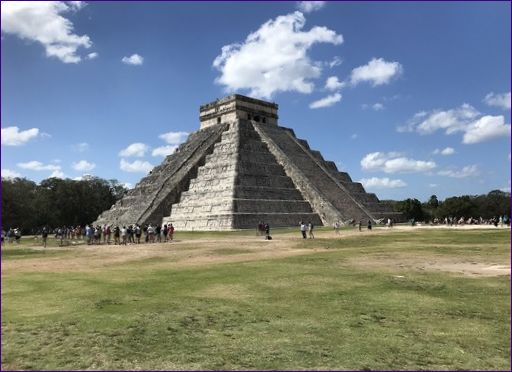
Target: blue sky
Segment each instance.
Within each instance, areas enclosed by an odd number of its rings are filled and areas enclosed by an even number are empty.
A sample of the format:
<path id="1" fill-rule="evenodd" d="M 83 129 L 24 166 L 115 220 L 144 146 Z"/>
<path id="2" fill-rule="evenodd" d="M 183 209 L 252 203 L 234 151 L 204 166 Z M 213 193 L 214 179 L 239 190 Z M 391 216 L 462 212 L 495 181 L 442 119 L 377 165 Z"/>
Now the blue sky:
<path id="1" fill-rule="evenodd" d="M 432 193 L 443 199 L 453 195 L 485 193 L 494 189 L 510 190 L 510 2 L 401 3 L 397 2 L 242 2 L 128 2 L 58 2 L 32 3 L 2 2 L 1 74 L 2 176 L 23 176 L 38 182 L 50 176 L 76 178 L 88 174 L 135 185 L 152 166 L 158 165 L 173 148 L 199 127 L 198 106 L 231 93 L 247 94 L 279 103 L 280 125 L 293 128 L 296 134 L 370 190 L 382 199 L 414 197 L 425 201 Z"/>

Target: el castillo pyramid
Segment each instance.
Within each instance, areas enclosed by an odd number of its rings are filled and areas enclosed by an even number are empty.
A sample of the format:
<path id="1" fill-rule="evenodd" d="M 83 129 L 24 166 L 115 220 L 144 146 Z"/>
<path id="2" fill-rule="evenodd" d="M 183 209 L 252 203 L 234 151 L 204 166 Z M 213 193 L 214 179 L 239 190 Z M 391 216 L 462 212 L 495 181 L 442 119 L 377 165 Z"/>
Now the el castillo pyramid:
<path id="1" fill-rule="evenodd" d="M 273 227 L 297 226 L 300 221 L 310 221 L 317 225 L 332 225 L 337 221 L 342 222 L 353 219 L 366 221 L 398 216 L 387 205 L 380 203 L 375 194 L 367 193 L 361 184 L 353 181 L 347 173 L 338 171 L 333 161 L 324 160 L 320 152 L 310 149 L 307 142 L 296 137 L 292 129 L 278 126 L 278 105 L 240 95 L 232 95 L 200 107 L 200 130 L 190 134 L 186 142 L 154 169 L 109 210 L 102 213 L 94 224 L 112 224 L 116 225 L 172 223 L 179 230 L 223 230 L 253 228 L 261 221 Z"/>

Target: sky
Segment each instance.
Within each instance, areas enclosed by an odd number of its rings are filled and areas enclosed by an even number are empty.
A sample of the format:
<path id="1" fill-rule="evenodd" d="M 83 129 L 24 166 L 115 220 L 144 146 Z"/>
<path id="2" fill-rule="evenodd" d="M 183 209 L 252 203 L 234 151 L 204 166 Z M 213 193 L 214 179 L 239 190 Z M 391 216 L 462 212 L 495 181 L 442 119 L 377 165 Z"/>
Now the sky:
<path id="1" fill-rule="evenodd" d="M 24 177 L 38 182 L 51 176 L 76 179 L 89 175 L 116 180 L 131 188 L 199 127 L 199 106 L 236 92 L 279 104 L 279 125 L 290 128 L 316 150 L 381 199 L 416 198 L 425 202 L 433 193 L 441 199 L 452 196 L 485 193 L 497 189 L 510 192 L 510 96 L 511 46 L 510 2 L 55 2 L 1 2 L 1 177 Z"/>

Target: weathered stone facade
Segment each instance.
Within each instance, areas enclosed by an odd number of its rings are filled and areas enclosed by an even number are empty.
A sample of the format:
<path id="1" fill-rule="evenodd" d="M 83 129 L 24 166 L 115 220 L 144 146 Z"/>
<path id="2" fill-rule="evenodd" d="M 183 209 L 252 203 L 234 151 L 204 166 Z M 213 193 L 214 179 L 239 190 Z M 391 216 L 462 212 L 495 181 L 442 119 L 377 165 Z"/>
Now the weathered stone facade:
<path id="1" fill-rule="evenodd" d="M 336 221 L 377 219 L 390 216 L 397 217 L 386 205 L 381 204 L 375 194 L 366 193 L 362 185 L 353 182 L 347 173 L 339 172 L 333 162 L 324 160 L 319 152 L 310 149 L 306 141 L 297 139 L 292 129 L 277 126 L 277 105 L 243 96 L 233 95 L 200 107 L 201 130 L 190 135 L 186 143 L 180 146 L 176 153 L 169 156 L 121 200 L 108 211 L 101 214 L 95 224 L 172 223 L 178 230 L 221 230 L 253 228 L 261 221 L 273 227 L 298 225 L 299 221 L 310 221 L 317 225 L 331 225 Z"/>

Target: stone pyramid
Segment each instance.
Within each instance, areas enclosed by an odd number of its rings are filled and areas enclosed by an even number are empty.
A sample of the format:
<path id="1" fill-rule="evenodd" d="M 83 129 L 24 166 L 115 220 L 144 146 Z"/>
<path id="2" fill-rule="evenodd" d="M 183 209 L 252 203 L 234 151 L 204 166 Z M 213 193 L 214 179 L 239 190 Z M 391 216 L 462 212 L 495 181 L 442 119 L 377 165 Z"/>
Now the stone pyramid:
<path id="1" fill-rule="evenodd" d="M 333 162 L 324 160 L 319 152 L 310 149 L 306 141 L 297 139 L 292 129 L 277 126 L 279 105 L 239 95 L 232 95 L 200 107 L 201 130 L 191 134 L 185 143 L 156 167 L 110 209 L 100 215 L 94 224 L 155 224 L 172 223 L 178 230 L 222 230 L 255 228 L 260 221 L 267 223 L 272 227 L 295 226 L 301 221 L 310 221 L 317 225 L 332 225 L 337 221 L 343 222 L 351 219 L 367 221 L 388 217 L 397 218 L 388 206 L 380 203 L 375 194 L 366 193 L 361 184 L 353 182 L 347 173 L 338 171 Z"/>

